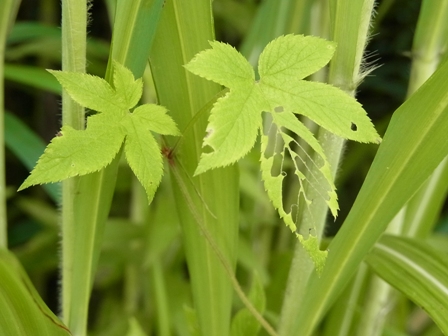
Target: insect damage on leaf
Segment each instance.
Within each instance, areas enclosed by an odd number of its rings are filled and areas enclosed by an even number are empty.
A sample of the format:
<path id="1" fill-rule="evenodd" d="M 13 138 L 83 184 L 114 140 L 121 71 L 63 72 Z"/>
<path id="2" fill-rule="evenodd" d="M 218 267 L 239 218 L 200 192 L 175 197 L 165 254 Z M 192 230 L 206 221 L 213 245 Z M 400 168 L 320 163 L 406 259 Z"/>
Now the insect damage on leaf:
<path id="1" fill-rule="evenodd" d="M 296 234 L 297 237 L 304 248 L 310 256 L 315 266 L 317 274 L 321 274 L 323 270 L 327 256 L 328 256 L 328 250 L 322 251 L 319 248 L 319 242 L 316 236 L 310 234 L 308 238 L 305 239 L 302 235 Z"/>
<path id="2" fill-rule="evenodd" d="M 163 175 L 162 155 L 159 146 L 150 131 L 166 135 L 180 135 L 177 127 L 164 107 L 152 104 L 146 104 L 134 108 L 142 94 L 142 80 L 134 78 L 132 72 L 122 65 L 114 61 L 113 88 L 108 82 L 101 78 L 87 74 L 57 71 L 49 70 L 57 79 L 70 96 L 81 105 L 92 110 L 99 112 L 87 118 L 87 126 L 85 130 L 76 130 L 69 126 L 63 126 L 61 130 L 46 148 L 30 175 L 20 187 L 19 191 L 33 185 L 56 182 L 75 176 L 80 176 L 98 171 L 110 164 L 124 143 L 124 152 L 129 165 L 136 176 L 145 189 L 150 203 Z"/>
<path id="3" fill-rule="evenodd" d="M 321 146 L 309 129 L 300 122 L 296 115 L 306 116 L 320 126 L 341 137 L 361 142 L 379 142 L 380 138 L 363 108 L 355 99 L 339 89 L 328 84 L 305 81 L 304 79 L 327 64 L 333 56 L 336 47 L 335 43 L 311 36 L 295 35 L 286 35 L 278 38 L 269 43 L 260 56 L 258 64 L 258 71 L 260 79 L 256 81 L 254 70 L 244 57 L 230 45 L 215 41 L 210 42 L 211 48 L 197 54 L 185 67 L 192 73 L 227 87 L 229 91 L 225 96 L 217 101 L 212 108 L 207 129 L 213 129 L 204 138 L 202 147 L 212 149 L 202 153 L 195 175 L 199 174 L 211 169 L 232 164 L 247 154 L 255 144 L 258 133 L 261 133 L 261 169 L 266 191 L 274 206 L 292 231 L 297 231 L 296 222 L 299 211 L 307 211 L 314 200 L 308 197 L 308 188 L 313 188 L 328 205 L 333 216 L 337 216 L 338 206 L 334 183 L 329 163 Z M 298 183 L 297 199 L 294 203 L 285 206 L 283 196 L 283 185 L 294 180 Z M 319 251 L 316 239 L 312 239 L 312 235 L 307 239 L 299 235 L 302 245 L 306 240 L 310 254 L 317 265 L 322 255 L 311 251 Z M 263 129 L 262 116 L 263 112 L 268 116 Z"/>

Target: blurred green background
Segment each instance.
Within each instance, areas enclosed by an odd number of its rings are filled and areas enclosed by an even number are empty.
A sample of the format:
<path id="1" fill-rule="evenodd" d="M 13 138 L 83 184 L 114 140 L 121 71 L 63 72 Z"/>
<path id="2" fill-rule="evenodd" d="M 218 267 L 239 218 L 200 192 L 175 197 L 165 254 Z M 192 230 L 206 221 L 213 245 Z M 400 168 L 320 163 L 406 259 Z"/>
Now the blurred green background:
<path id="1" fill-rule="evenodd" d="M 26 177 L 45 146 L 59 130 L 61 119 L 59 87 L 55 79 L 42 69 L 59 69 L 61 56 L 60 33 L 60 0 L 22 0 L 16 22 L 10 33 L 6 48 L 5 88 L 6 130 L 6 176 L 9 193 L 8 204 L 8 245 L 18 256 L 44 299 L 53 311 L 58 312 L 58 205 L 59 189 L 57 185 L 30 188 L 20 193 L 15 191 Z M 179 302 L 184 296 L 188 273 L 181 247 L 180 230 L 174 212 L 170 223 L 164 223 L 162 228 L 150 228 L 152 254 L 143 254 L 140 239 L 142 228 L 129 222 L 132 206 L 130 195 L 131 184 L 135 182 L 128 167 L 122 163 L 120 169 L 102 256 L 92 298 L 91 323 L 97 331 L 109 321 L 123 292 L 123 271 L 128 262 L 152 263 L 156 256 L 162 256 L 164 269 L 170 269 L 166 276 L 167 282 L 176 288 L 171 295 L 178 295 Z M 392 113 L 405 99 L 410 69 L 410 50 L 420 7 L 419 0 L 378 1 L 378 11 L 366 58 L 368 66 L 377 67 L 359 87 L 357 97 L 373 120 L 380 134 L 384 132 Z M 267 288 L 268 308 L 277 312 L 282 300 L 270 297 L 269 292 L 277 292 L 284 284 L 291 256 L 293 240 L 286 235 L 284 225 L 272 226 L 279 222 L 264 195 L 256 195 L 262 188 L 258 182 L 249 178 L 258 157 L 253 156 L 241 162 L 241 229 L 248 242 L 267 239 L 266 232 L 270 232 L 272 243 L 278 244 L 271 256 L 256 255 L 242 242 L 237 275 L 243 280 L 251 268 L 258 266 L 263 283 L 272 277 Z M 336 221 L 330 219 L 326 232 L 327 236 L 334 235 L 349 211 L 373 159 L 377 146 L 353 143 L 348 143 L 337 178 L 337 185 L 341 211 Z M 215 20 L 216 38 L 238 47 L 242 45 L 262 1 L 250 0 L 213 0 Z M 106 0 L 93 0 L 88 39 L 88 72 L 104 77 L 111 35 L 109 14 Z M 149 211 L 173 211 L 173 204 L 165 201 L 171 197 L 169 188 L 163 188 Z M 437 229 L 448 232 L 448 211 L 446 203 Z M 255 198 L 263 208 L 254 225 L 253 203 Z"/>

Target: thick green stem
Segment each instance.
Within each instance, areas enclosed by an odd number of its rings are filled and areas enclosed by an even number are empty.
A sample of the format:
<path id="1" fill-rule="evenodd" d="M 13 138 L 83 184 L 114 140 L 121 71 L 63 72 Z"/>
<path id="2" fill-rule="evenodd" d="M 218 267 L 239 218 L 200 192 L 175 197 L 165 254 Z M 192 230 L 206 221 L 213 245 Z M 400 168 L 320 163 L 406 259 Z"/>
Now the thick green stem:
<path id="1" fill-rule="evenodd" d="M 10 27 L 15 18 L 20 1 L 16 0 L 2 0 L 0 7 L 0 248 L 7 248 L 7 224 L 6 201 L 5 165 L 4 123 L 4 59 L 7 35 Z"/>
<path id="2" fill-rule="evenodd" d="M 74 291 L 74 287 L 77 280 L 75 277 L 74 268 L 76 249 L 74 238 L 76 234 L 75 210 L 74 205 L 77 185 L 79 185 L 79 177 L 66 180 L 62 184 L 62 280 L 62 314 L 64 322 L 75 335 L 80 335 L 85 334 L 86 322 L 81 322 L 74 312 L 74 296 L 79 296 L 80 293 Z M 62 70 L 67 71 L 84 73 L 85 69 L 87 13 L 87 1 L 62 1 Z M 62 93 L 62 121 L 63 125 L 68 125 L 76 129 L 84 129 L 84 109 L 78 104 L 65 92 Z M 78 304 L 78 310 L 82 306 Z"/>

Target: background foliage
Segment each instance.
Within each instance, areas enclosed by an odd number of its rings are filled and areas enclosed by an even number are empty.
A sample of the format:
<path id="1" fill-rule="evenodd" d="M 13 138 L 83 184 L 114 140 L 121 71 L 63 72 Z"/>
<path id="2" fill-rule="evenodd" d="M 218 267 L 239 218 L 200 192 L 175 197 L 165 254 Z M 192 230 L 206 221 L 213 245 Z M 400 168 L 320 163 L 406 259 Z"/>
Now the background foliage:
<path id="1" fill-rule="evenodd" d="M 48 142 L 61 129 L 60 86 L 43 68 L 59 69 L 61 65 L 60 22 L 60 2 L 56 0 L 22 0 L 15 23 L 8 37 L 5 54 L 5 121 L 8 246 L 17 256 L 43 299 L 56 314 L 59 309 L 59 269 L 58 203 L 61 193 L 56 184 L 33 188 L 20 193 L 16 192 Z M 144 214 L 139 212 L 142 193 L 124 160 L 119 163 L 118 176 L 90 304 L 89 329 L 91 335 L 125 335 L 130 325 L 141 325 L 149 335 L 199 335 L 190 289 L 190 275 L 187 268 L 181 229 L 169 182 L 173 178 L 166 174 L 154 201 Z M 295 239 L 281 222 L 265 195 L 258 174 L 258 158 L 256 150 L 239 163 L 240 173 L 240 233 L 236 271 L 238 280 L 268 321 L 276 326 L 282 305 Z M 384 134 L 392 114 L 405 100 L 410 73 L 412 43 L 420 10 L 421 1 L 383 0 L 378 3 L 378 13 L 373 22 L 374 31 L 367 49 L 366 60 L 370 67 L 377 67 L 363 82 L 357 90 L 357 98 L 375 124 L 380 135 Z M 325 234 L 328 239 L 336 233 L 348 214 L 379 146 L 349 142 L 344 151 L 343 161 L 338 171 L 336 182 L 340 204 L 340 212 L 336 221 L 328 218 Z M 244 51 L 263 2 L 254 0 L 213 0 L 216 39 L 227 42 Z M 112 16 L 110 1 L 92 1 L 87 49 L 87 72 L 105 77 L 112 34 L 110 20 Z M 384 335 L 439 335 L 440 331 L 423 311 L 397 292 L 393 292 L 395 305 L 389 307 Z M 447 253 L 448 209 L 446 200 L 440 211 L 431 240 L 433 247 Z M 339 301 L 334 309 L 354 312 L 358 319 L 362 308 L 362 298 L 353 303 Z M 145 75 L 144 101 L 155 102 L 155 92 L 148 71 Z M 241 302 L 235 298 L 232 311 L 243 316 L 234 319 L 230 332 L 238 334 L 238 319 L 245 321 Z M 336 314 L 330 314 L 322 325 L 322 334 L 331 323 Z M 258 323 L 250 327 L 254 334 L 259 331 Z M 275 37 L 258 35 L 259 40 Z M 151 223 L 143 222 L 149 216 Z M 129 319 L 121 318 L 125 314 Z"/>

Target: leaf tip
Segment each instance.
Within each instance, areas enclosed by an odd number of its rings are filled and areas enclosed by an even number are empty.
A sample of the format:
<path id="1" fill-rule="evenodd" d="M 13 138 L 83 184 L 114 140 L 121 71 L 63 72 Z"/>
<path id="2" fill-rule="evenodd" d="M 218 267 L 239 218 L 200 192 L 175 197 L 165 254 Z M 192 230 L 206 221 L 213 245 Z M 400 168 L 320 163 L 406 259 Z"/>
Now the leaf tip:
<path id="1" fill-rule="evenodd" d="M 17 190 L 17 192 L 19 192 L 29 187 L 30 185 L 29 186 L 27 182 L 26 184 L 26 179 L 20 186 Z"/>
<path id="2" fill-rule="evenodd" d="M 30 187 L 42 183 L 36 182 L 33 179 L 34 175 L 33 177 L 32 173 L 31 173 L 20 186 L 17 190 L 17 192 L 19 192 Z"/>
<path id="3" fill-rule="evenodd" d="M 193 177 L 195 177 L 207 171 L 207 169 L 203 167 L 203 164 L 202 166 L 200 162 L 198 165 L 198 166 L 195 171 L 193 175 Z"/>

